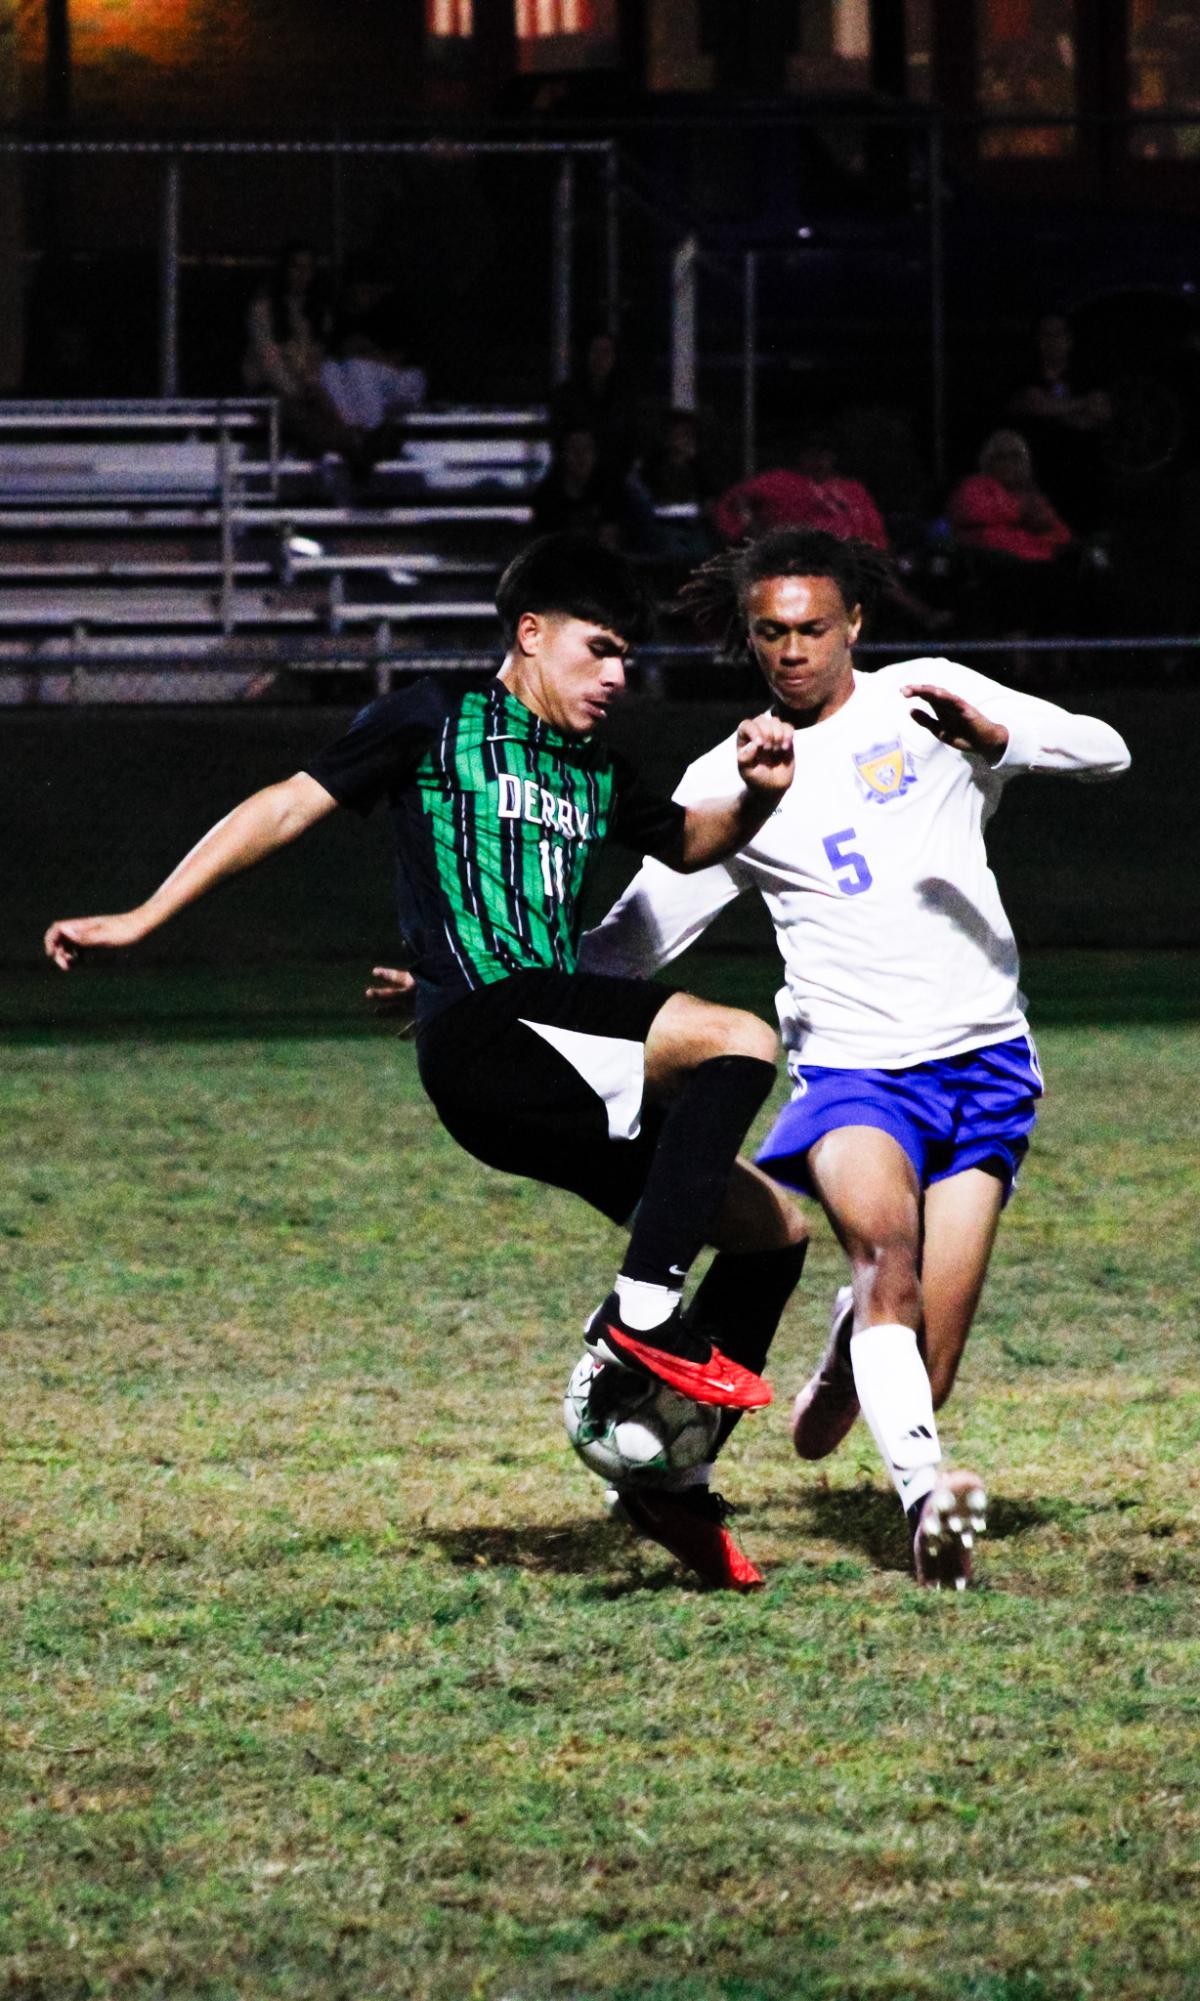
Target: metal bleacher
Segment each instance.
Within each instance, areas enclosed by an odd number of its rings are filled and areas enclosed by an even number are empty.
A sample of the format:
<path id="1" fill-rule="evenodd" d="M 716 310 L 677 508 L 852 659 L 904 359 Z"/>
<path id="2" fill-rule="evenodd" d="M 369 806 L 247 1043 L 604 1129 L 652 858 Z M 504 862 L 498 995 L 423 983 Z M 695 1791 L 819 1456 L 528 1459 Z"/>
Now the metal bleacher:
<path id="1" fill-rule="evenodd" d="M 529 494 L 548 459 L 545 411 L 464 409 L 415 413 L 406 422 L 402 448 L 356 487 L 339 460 L 311 461 L 282 454 L 276 405 L 265 399 L 0 405 L 0 685 L 0 700 L 27 700 L 34 677 L 57 674 L 59 700 L 94 690 L 106 669 L 125 668 L 162 700 L 170 693 L 170 671 L 185 663 L 275 659 L 281 671 L 361 669 L 361 647 L 339 660 L 338 640 L 370 634 L 382 686 L 408 654 L 486 645 L 495 578 L 529 527 Z"/>

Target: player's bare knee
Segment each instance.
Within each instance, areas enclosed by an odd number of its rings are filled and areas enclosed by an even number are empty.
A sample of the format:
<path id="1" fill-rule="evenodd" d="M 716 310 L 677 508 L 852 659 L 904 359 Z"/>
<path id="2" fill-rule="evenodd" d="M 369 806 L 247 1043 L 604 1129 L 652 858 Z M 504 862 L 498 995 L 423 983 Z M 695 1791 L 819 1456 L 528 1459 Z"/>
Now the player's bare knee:
<path id="1" fill-rule="evenodd" d="M 747 1011 L 723 1008 L 717 1011 L 721 1018 L 717 1031 L 722 1036 L 722 1046 L 713 1054 L 740 1055 L 774 1064 L 778 1056 L 779 1046 L 777 1033 L 764 1021 Z"/>
<path id="2" fill-rule="evenodd" d="M 778 1039 L 773 1028 L 749 1012 L 708 1003 L 689 995 L 674 995 L 661 1010 L 652 1027 L 646 1043 L 648 1080 L 666 1080 L 716 1058 L 731 1055 L 751 1057 L 774 1064 L 778 1051 Z"/>

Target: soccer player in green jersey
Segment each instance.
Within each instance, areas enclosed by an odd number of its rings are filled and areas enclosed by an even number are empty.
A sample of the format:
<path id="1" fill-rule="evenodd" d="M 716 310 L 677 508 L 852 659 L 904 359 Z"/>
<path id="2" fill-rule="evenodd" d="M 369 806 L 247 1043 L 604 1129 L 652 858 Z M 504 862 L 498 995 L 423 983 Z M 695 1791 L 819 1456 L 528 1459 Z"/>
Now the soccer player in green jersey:
<path id="1" fill-rule="evenodd" d="M 602 724 L 624 687 L 627 652 L 649 629 L 649 609 L 637 578 L 620 557 L 588 539 L 559 534 L 530 544 L 501 577 L 496 601 L 508 649 L 497 675 L 420 680 L 373 703 L 306 769 L 251 796 L 208 832 L 146 902 L 123 914 L 58 920 L 45 933 L 46 954 L 65 971 L 81 951 L 134 944 L 224 879 L 271 854 L 341 807 L 364 813 L 386 799 L 395 826 L 401 927 L 412 959 L 421 1080 L 447 1130 L 474 1156 L 495 1167 L 574 1191 L 616 1221 L 634 1220 L 616 1285 L 589 1322 L 588 1344 L 603 1361 L 653 1374 L 698 1401 L 737 1411 L 771 1400 L 761 1376 L 713 1342 L 738 1298 L 751 1317 L 777 1319 L 799 1273 L 805 1230 L 790 1202 L 737 1151 L 774 1078 L 775 1034 L 757 1017 L 651 983 L 577 971 L 582 895 L 590 860 L 608 838 L 690 873 L 735 854 L 762 828 L 792 780 L 791 726 L 768 714 L 740 726 L 733 796 L 684 807 L 646 788 L 606 741 Z M 671 1501 L 652 1533 L 713 1582 L 746 1589 L 762 1581 L 724 1530 L 719 1499 L 699 1491 Z M 687 1313 L 681 1300 L 685 1276 L 706 1242 L 721 1251 Z"/>

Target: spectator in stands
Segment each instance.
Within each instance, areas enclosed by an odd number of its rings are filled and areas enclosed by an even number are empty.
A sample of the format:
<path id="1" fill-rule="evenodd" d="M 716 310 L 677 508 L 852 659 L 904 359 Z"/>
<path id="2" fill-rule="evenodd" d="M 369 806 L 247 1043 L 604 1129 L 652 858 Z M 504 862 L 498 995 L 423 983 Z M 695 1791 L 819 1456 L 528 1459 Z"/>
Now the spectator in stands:
<path id="1" fill-rule="evenodd" d="M 595 435 L 582 424 L 572 427 L 556 440 L 550 465 L 531 495 L 533 532 L 538 535 L 559 530 L 572 530 L 592 535 L 614 550 L 623 544 L 629 527 L 633 501 L 627 482 L 601 462 Z"/>
<path id="2" fill-rule="evenodd" d="M 1061 631 L 1074 603 L 1074 566 L 1067 559 L 1074 546 L 1073 535 L 1038 485 L 1029 446 L 1019 433 L 1004 428 L 992 434 L 981 447 L 977 471 L 964 478 L 952 492 L 946 513 L 959 547 L 976 553 L 977 579 L 983 591 L 985 623 L 1001 631 Z"/>
<path id="3" fill-rule="evenodd" d="M 1036 323 L 1033 362 L 1028 378 L 1009 397 L 1006 413 L 1031 447 L 1047 497 L 1078 526 L 1093 527 L 1098 519 L 1098 502 L 1103 491 L 1101 445 L 1112 418 L 1111 400 L 1101 388 L 1085 389 L 1077 379 L 1074 361 L 1074 337 L 1069 322 L 1059 314 L 1047 314 Z"/>
<path id="4" fill-rule="evenodd" d="M 281 251 L 270 279 L 254 292 L 247 319 L 247 347 L 242 370 L 246 386 L 251 392 L 271 391 L 286 403 L 301 402 L 317 388 L 329 330 L 329 311 L 317 283 L 316 262 L 310 245 L 292 241 Z"/>
<path id="5" fill-rule="evenodd" d="M 717 492 L 701 449 L 699 420 L 695 411 L 680 408 L 668 410 L 662 420 L 656 442 L 639 463 L 639 477 L 653 501 L 662 505 L 693 504 L 704 506 Z"/>
<path id="6" fill-rule="evenodd" d="M 646 552 L 692 565 L 713 553 L 717 542 L 708 516 L 719 488 L 701 449 L 699 421 L 694 410 L 672 408 L 662 419 L 657 441 L 636 466 L 634 478 L 645 499 L 650 535 Z M 695 512 L 678 518 L 664 518 L 654 512 L 663 508 L 689 508 Z"/>
<path id="7" fill-rule="evenodd" d="M 564 437 L 571 431 L 587 429 L 594 439 L 600 465 L 622 478 L 628 473 L 636 453 L 636 411 L 626 383 L 614 335 L 599 329 L 588 339 L 580 366 L 554 392 L 550 400 L 550 426 L 552 435 Z"/>
<path id="8" fill-rule="evenodd" d="M 321 380 L 330 328 L 330 313 L 317 277 L 316 262 L 311 246 L 297 241 L 284 246 L 270 280 L 255 292 L 247 317 L 247 346 L 243 363 L 243 380 L 248 392 L 278 397 L 284 436 L 300 449 L 318 456 L 334 454 L 342 458 L 355 476 L 363 477 L 369 471 L 371 456 L 362 432 L 344 418 Z"/>
<path id="9" fill-rule="evenodd" d="M 1028 563 L 1049 563 L 1070 546 L 1073 536 L 1037 483 L 1030 449 L 1025 439 L 1014 430 L 1002 429 L 990 435 L 980 451 L 977 471 L 962 480 L 951 495 L 948 511 L 949 521 L 960 544 Z"/>
<path id="10" fill-rule="evenodd" d="M 722 495 L 714 511 L 715 524 L 722 538 L 729 543 L 784 527 L 818 528 L 844 539 L 862 539 L 878 549 L 887 549 L 889 539 L 883 518 L 869 491 L 860 481 L 838 474 L 836 444 L 825 431 L 811 430 L 804 434 L 790 466 L 770 468 L 736 484 Z"/>
<path id="11" fill-rule="evenodd" d="M 397 443 L 399 421 L 409 411 L 419 408 L 425 399 L 427 384 L 425 372 L 409 363 L 394 292 L 380 274 L 373 260 L 363 257 L 348 262 L 329 337 L 330 356 L 321 363 L 320 381 L 346 423 L 368 439 L 375 455 Z"/>
<path id="12" fill-rule="evenodd" d="M 791 466 L 781 466 L 756 474 L 725 491 L 713 510 L 713 520 L 720 536 L 730 543 L 788 526 L 826 531 L 843 540 L 853 538 L 885 552 L 891 547 L 883 516 L 864 483 L 839 473 L 836 443 L 828 431 L 813 428 L 803 434 Z M 929 605 L 894 573 L 882 587 L 881 597 L 894 614 L 925 635 L 943 630 L 953 621 L 949 611 Z"/>

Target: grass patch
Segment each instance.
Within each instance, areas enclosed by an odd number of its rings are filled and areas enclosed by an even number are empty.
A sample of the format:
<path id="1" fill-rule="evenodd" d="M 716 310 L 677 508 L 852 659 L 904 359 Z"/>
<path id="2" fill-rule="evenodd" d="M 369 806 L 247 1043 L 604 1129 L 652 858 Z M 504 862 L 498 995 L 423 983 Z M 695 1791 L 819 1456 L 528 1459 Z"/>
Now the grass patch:
<path id="1" fill-rule="evenodd" d="M 184 971 L 65 983 L 49 1021 L 22 983 L 9 994 L 0 1234 L 5 1294 L 0 1518 L 0 1995 L 30 2001 L 116 1996 L 563 2001 L 1067 2001 L 1198 1997 L 1194 1915 L 1200 1880 L 1200 1584 L 1194 1129 L 1198 1032 L 1184 1022 L 1185 961 L 1108 961 L 1099 982 L 1078 955 L 1030 967 L 1051 1094 L 944 1431 L 955 1454 L 987 1471 L 998 1497 L 977 1591 L 958 1602 L 918 1594 L 907 1579 L 900 1515 L 861 1430 L 823 1467 L 800 1468 L 786 1444 L 786 1393 L 815 1353 L 840 1259 L 824 1232 L 777 1348 L 781 1409 L 741 1426 L 725 1479 L 770 1587 L 751 1602 L 706 1597 L 602 1517 L 599 1486 L 565 1451 L 556 1409 L 584 1315 L 608 1281 L 621 1237 L 568 1199 L 475 1169 L 439 1131 L 419 1092 L 411 1049 L 355 1016 L 353 969 L 202 978 Z M 735 967 L 697 960 L 696 982 L 728 993 Z M 770 987 L 770 968 L 739 962 L 748 994 Z"/>

